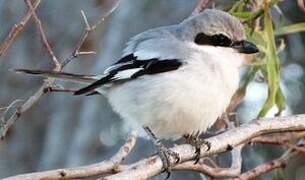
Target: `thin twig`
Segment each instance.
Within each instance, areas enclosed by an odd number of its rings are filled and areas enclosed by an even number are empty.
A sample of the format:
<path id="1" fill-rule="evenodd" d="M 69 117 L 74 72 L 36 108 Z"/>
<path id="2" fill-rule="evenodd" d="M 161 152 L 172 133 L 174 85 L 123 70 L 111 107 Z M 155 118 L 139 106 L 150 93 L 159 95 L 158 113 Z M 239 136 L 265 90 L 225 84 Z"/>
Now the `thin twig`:
<path id="1" fill-rule="evenodd" d="M 79 89 L 75 89 L 63 88 L 54 87 L 50 86 L 52 87 L 46 87 L 44 91 L 45 93 L 52 92 L 62 92 L 73 93 L 77 91 Z"/>
<path id="2" fill-rule="evenodd" d="M 34 11 L 36 6 L 41 2 L 36 0 L 36 5 L 33 7 L 30 0 L 24 0 L 29 8 L 31 15 L 35 13 L 34 19 L 37 25 L 38 31 L 39 32 L 44 45 L 48 51 L 48 53 L 52 58 L 52 59 L 55 64 L 53 71 L 62 71 L 63 68 L 75 58 L 80 55 L 94 54 L 94 51 L 84 52 L 80 52 L 81 47 L 87 38 L 88 34 L 92 31 L 108 17 L 118 6 L 119 0 L 112 8 L 96 22 L 93 29 L 91 26 L 90 31 L 86 29 L 70 56 L 63 61 L 63 63 L 57 63 L 58 61 L 49 44 L 45 34 L 42 27 L 39 19 Z M 19 117 L 27 111 L 38 102 L 43 95 L 46 94 L 48 88 L 51 87 L 55 80 L 51 78 L 47 78 L 38 90 L 21 105 L 17 107 L 13 115 L 6 120 L 2 120 L 0 123 L 0 139 L 3 139 L 6 135 L 11 126 L 16 122 Z"/>
<path id="3" fill-rule="evenodd" d="M 50 45 L 47 38 L 44 30 L 42 26 L 41 22 L 36 13 L 34 8 L 33 8 L 31 0 L 25 0 L 26 3 L 28 7 L 32 12 L 32 16 L 39 32 L 39 34 L 41 38 L 42 43 L 46 50 L 47 50 L 48 54 L 50 57 L 56 68 L 57 66 L 60 69 L 61 66 Z"/>
<path id="4" fill-rule="evenodd" d="M 239 175 L 239 173 L 234 172 L 236 171 L 231 171 L 231 169 L 229 168 L 213 168 L 205 164 L 200 160 L 197 164 L 193 164 L 195 163 L 192 161 L 187 161 L 183 163 L 176 165 L 173 169 L 173 170 L 184 171 L 193 171 L 201 173 L 214 178 L 231 178 L 238 177 Z"/>
<path id="5" fill-rule="evenodd" d="M 23 29 L 30 19 L 33 14 L 34 11 L 33 11 L 29 9 L 26 14 L 21 20 L 19 23 L 14 25 L 11 29 L 8 35 L 4 41 L 0 46 L 0 57 L 4 55 L 7 51 L 9 48 L 13 43 L 18 35 Z M 35 11 L 39 5 L 41 1 L 42 0 L 36 0 L 36 1 L 33 8 Z"/>
<path id="6" fill-rule="evenodd" d="M 88 20 L 84 11 L 82 9 L 81 14 L 82 16 L 85 24 L 86 26 L 85 30 L 79 40 L 71 55 L 66 58 L 63 62 L 62 65 L 64 66 L 70 62 L 73 59 L 79 56 L 79 55 L 83 55 L 94 54 L 94 51 L 88 51 L 91 53 L 85 52 L 81 52 L 80 50 L 84 43 L 90 33 L 91 32 L 95 30 L 97 26 L 104 22 L 106 18 L 110 16 L 115 10 L 119 5 L 120 1 L 121 0 L 116 0 L 116 1 L 110 10 L 108 11 L 104 14 L 92 25 L 89 24 Z"/>
<path id="7" fill-rule="evenodd" d="M 283 156 L 279 158 L 258 166 L 242 174 L 237 178 L 235 179 L 247 180 L 251 179 L 255 179 L 260 176 L 271 171 L 275 169 L 282 168 L 286 168 L 284 167 L 288 164 L 289 160 L 299 154 L 297 153 L 299 152 L 293 152 L 287 151 Z"/>

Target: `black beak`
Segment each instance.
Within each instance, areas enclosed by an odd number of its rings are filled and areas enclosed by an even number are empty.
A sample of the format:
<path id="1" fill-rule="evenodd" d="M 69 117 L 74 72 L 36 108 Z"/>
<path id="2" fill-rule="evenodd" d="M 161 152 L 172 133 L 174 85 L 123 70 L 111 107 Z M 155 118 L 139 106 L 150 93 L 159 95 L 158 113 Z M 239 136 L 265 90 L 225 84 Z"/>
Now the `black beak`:
<path id="1" fill-rule="evenodd" d="M 242 41 L 235 42 L 232 44 L 232 48 L 236 49 L 239 53 L 249 54 L 253 54 L 259 52 L 259 50 L 256 46 L 256 45 L 250 42 L 244 40 Z"/>

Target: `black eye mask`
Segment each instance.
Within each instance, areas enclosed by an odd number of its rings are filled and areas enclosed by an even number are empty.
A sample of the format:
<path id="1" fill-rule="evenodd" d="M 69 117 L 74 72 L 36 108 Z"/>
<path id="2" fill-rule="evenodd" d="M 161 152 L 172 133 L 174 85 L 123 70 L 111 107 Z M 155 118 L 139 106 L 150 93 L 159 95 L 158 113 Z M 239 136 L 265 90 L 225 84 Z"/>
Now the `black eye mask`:
<path id="1" fill-rule="evenodd" d="M 222 34 L 210 35 L 212 36 L 207 35 L 203 33 L 198 33 L 195 38 L 194 41 L 196 44 L 201 45 L 219 46 L 222 47 L 230 47 L 237 50 L 240 53 L 247 54 L 251 54 L 259 52 L 259 50 L 256 46 L 256 45 L 252 43 L 245 40 L 238 41 L 234 42 L 226 36 Z"/>
<path id="2" fill-rule="evenodd" d="M 203 33 L 198 33 L 200 34 L 197 34 L 194 40 L 195 43 L 199 45 L 209 45 L 213 46 L 230 47 L 232 45 L 232 41 L 226 36 L 222 34 L 218 34 L 210 36 Z"/>

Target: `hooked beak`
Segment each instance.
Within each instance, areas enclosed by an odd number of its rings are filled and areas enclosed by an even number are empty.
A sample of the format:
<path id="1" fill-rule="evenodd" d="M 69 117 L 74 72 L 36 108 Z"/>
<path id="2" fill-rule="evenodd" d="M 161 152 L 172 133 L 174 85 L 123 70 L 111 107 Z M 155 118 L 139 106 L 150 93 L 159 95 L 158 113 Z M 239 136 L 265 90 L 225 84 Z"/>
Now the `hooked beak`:
<path id="1" fill-rule="evenodd" d="M 232 48 L 236 49 L 239 53 L 249 54 L 253 54 L 259 52 L 259 50 L 256 45 L 248 41 L 244 40 L 240 41 L 239 41 L 232 44 Z"/>

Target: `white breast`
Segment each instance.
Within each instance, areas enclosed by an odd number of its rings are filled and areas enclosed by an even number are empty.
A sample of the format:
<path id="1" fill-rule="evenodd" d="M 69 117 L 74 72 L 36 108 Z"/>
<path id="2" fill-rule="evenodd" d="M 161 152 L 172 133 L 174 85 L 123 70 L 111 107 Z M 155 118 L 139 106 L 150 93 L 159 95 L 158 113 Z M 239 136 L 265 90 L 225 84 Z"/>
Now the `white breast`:
<path id="1" fill-rule="evenodd" d="M 124 120 L 127 127 L 134 129 L 142 130 L 142 126 L 148 126 L 158 137 L 175 139 L 187 134 L 193 134 L 197 132 L 204 132 L 210 127 L 225 110 L 228 105 L 233 94 L 237 88 L 239 79 L 238 68 L 236 65 L 231 65 L 230 61 L 240 61 L 237 56 L 231 56 L 217 52 L 217 54 L 193 54 L 192 61 L 188 60 L 184 66 L 175 71 L 151 75 L 146 75 L 124 83 L 112 86 L 108 93 L 108 99 L 113 108 Z M 218 59 L 226 57 L 225 61 Z"/>

